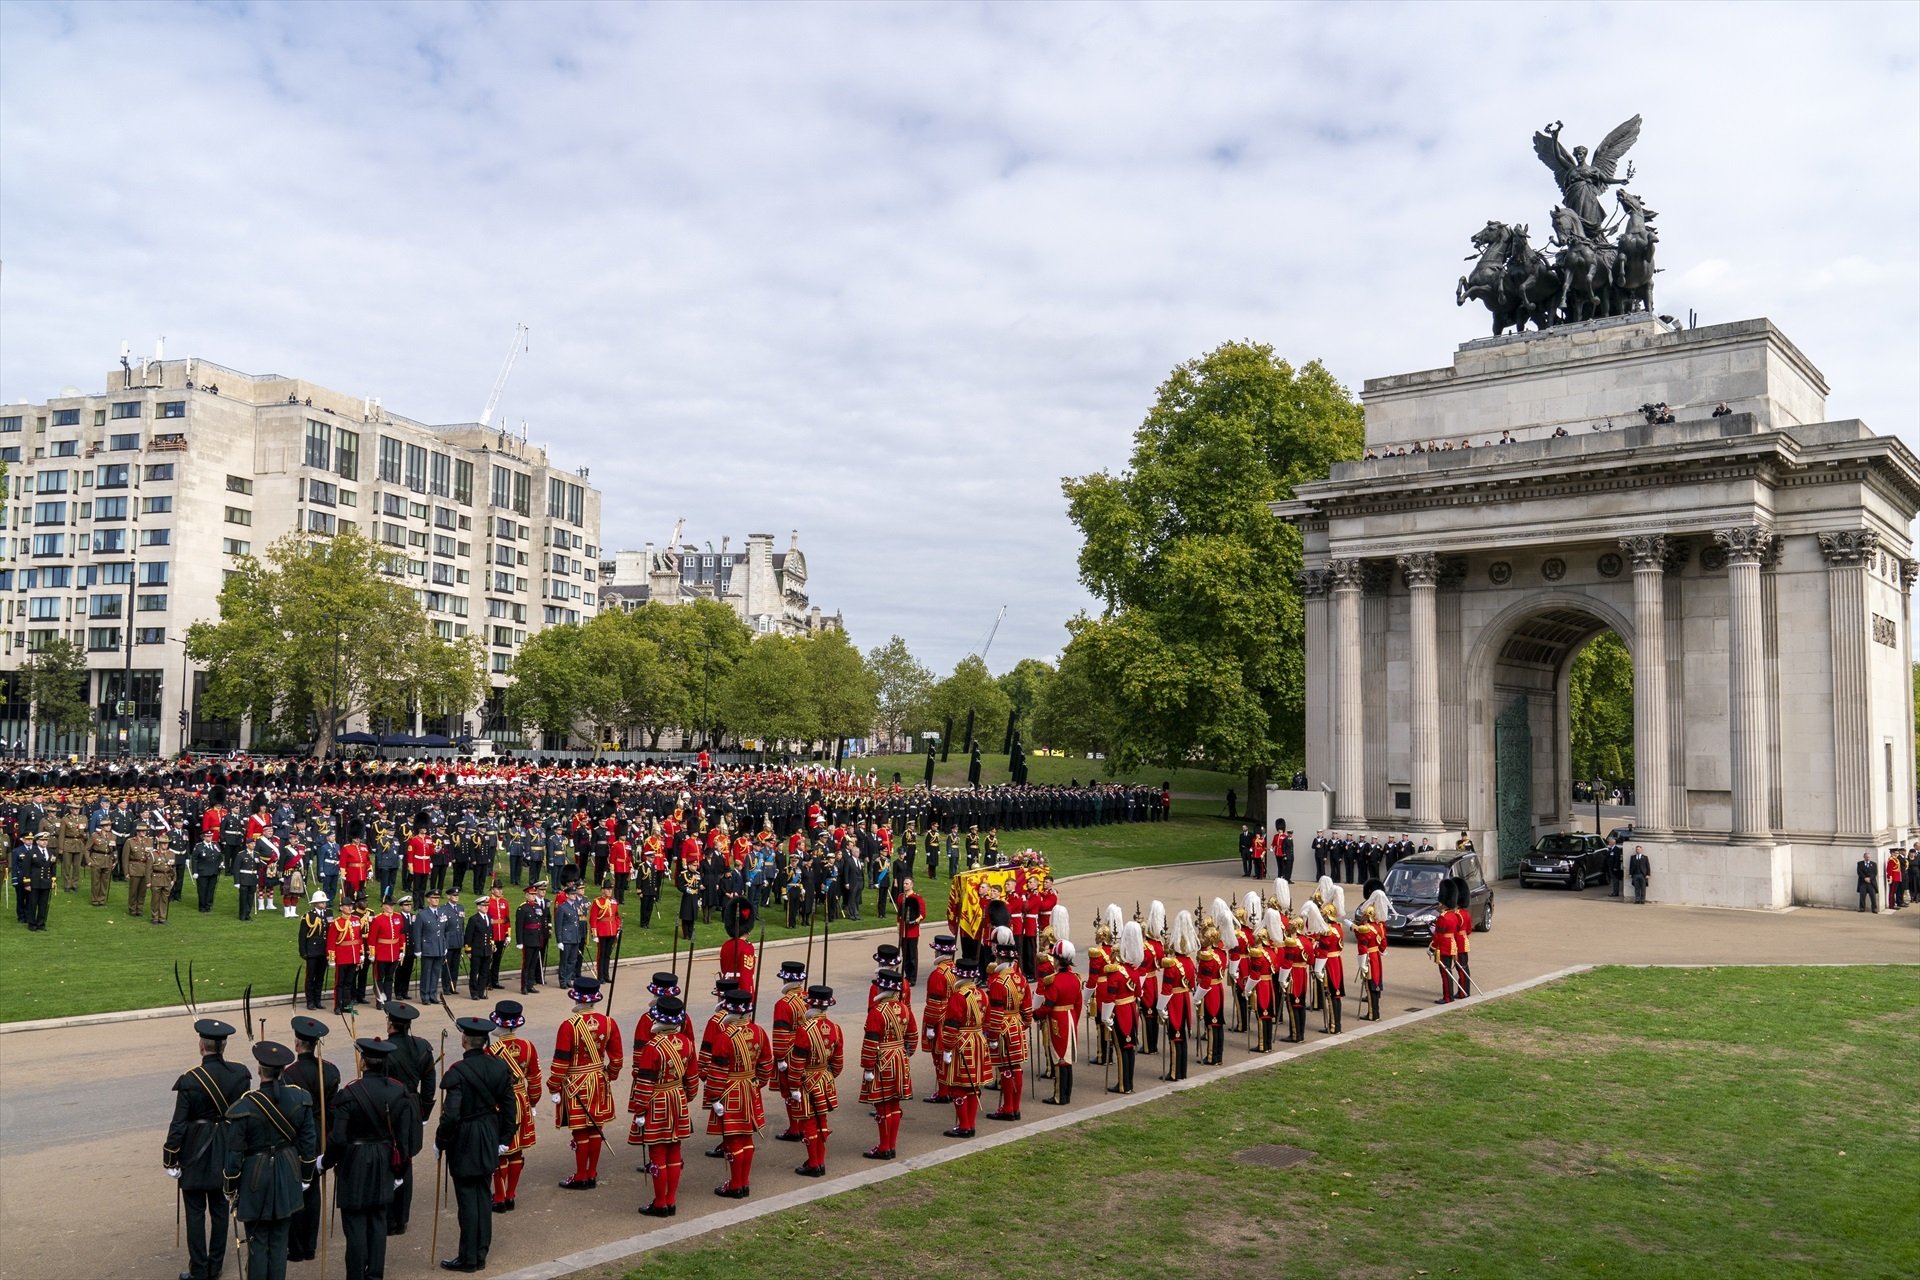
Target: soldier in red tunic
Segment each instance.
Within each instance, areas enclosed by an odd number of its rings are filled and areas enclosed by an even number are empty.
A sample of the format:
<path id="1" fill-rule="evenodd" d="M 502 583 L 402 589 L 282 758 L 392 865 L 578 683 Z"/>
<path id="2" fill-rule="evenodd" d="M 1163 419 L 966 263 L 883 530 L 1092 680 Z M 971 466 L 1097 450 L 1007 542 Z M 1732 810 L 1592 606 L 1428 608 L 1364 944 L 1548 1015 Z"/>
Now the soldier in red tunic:
<path id="1" fill-rule="evenodd" d="M 1188 1073 L 1188 1046 L 1193 1027 L 1193 993 L 1197 979 L 1197 961 L 1198 941 L 1192 913 L 1182 909 L 1176 916 L 1169 939 L 1169 951 L 1161 961 L 1161 991 L 1159 1009 L 1164 1022 L 1169 1044 L 1169 1070 L 1164 1078 L 1171 1080 L 1185 1079 Z"/>
<path id="2" fill-rule="evenodd" d="M 980 986 L 980 962 L 976 957 L 962 956 L 955 962 L 955 983 L 947 998 L 940 1023 L 939 1039 L 941 1092 L 951 1100 L 955 1110 L 955 1125 L 943 1133 L 950 1138 L 970 1138 L 976 1135 L 979 1096 L 991 1070 L 985 1031 L 986 997 Z"/>
<path id="3" fill-rule="evenodd" d="M 894 1159 L 897 1152 L 897 1140 L 903 1102 L 913 1096 L 909 1060 L 916 1047 L 918 1032 L 910 1001 L 904 996 L 904 975 L 897 970 L 881 969 L 874 980 L 880 994 L 867 1014 L 861 1052 L 862 1084 L 859 1101 L 873 1105 L 879 1140 L 863 1154 L 870 1159 Z"/>
<path id="4" fill-rule="evenodd" d="M 1040 946 L 1038 933 L 1052 922 L 1054 909 L 1058 904 L 1058 897 L 1043 868 L 1029 871 L 1029 916 L 1033 923 L 1033 932 L 1027 935 L 1032 941 L 1023 940 L 1026 956 L 1026 970 L 1030 978 L 1038 973 Z M 1061 940 L 1060 935 L 1056 935 L 1056 940 Z"/>
<path id="5" fill-rule="evenodd" d="M 1362 1017 L 1367 1020 L 1380 1020 L 1380 1003 L 1384 978 L 1384 954 L 1387 944 L 1386 921 L 1391 908 L 1384 889 L 1375 889 L 1356 917 L 1354 932 L 1358 953 L 1359 973 L 1362 983 Z"/>
<path id="6" fill-rule="evenodd" d="M 706 1131 L 719 1137 L 729 1167 L 728 1181 L 714 1191 L 719 1196 L 741 1199 L 750 1195 L 750 1177 L 754 1151 L 754 1134 L 765 1124 L 761 1093 L 771 1080 L 771 1048 L 766 1032 L 751 1019 L 752 992 L 735 987 L 723 996 L 725 1017 L 703 1069 L 704 1100 L 710 1114 Z"/>
<path id="7" fill-rule="evenodd" d="M 1167 919 L 1165 906 L 1160 900 L 1149 902 L 1143 930 L 1143 960 L 1134 970 L 1133 976 L 1138 990 L 1146 1051 L 1150 1057 L 1158 1054 L 1162 1007 L 1160 999 L 1160 973 Z"/>
<path id="8" fill-rule="evenodd" d="M 1262 917 L 1244 957 L 1242 967 L 1242 990 L 1248 1002 L 1249 1016 L 1257 1019 L 1258 1030 L 1253 1038 L 1255 1051 L 1264 1053 L 1271 1050 L 1273 1042 L 1273 1026 L 1277 1012 L 1274 1001 L 1275 991 L 1273 980 L 1275 934 L 1280 931 L 1279 912 L 1270 909 Z"/>
<path id="9" fill-rule="evenodd" d="M 1339 984 L 1342 938 L 1317 903 L 1310 901 L 1303 908 L 1301 933 L 1309 967 L 1313 975 L 1313 985 L 1320 993 L 1323 1004 L 1323 1030 L 1330 1035 L 1340 1030 L 1340 1000 L 1344 993 Z"/>
<path id="10" fill-rule="evenodd" d="M 596 1187 L 598 1163 L 604 1143 L 604 1126 L 615 1114 L 611 1083 L 619 1078 L 624 1064 L 624 1046 L 616 1024 L 610 1017 L 589 1010 L 603 998 L 599 981 L 584 975 L 575 979 L 568 996 L 581 1008 L 559 1026 L 547 1084 L 556 1108 L 555 1125 L 569 1130 L 576 1163 L 575 1173 L 558 1184 L 562 1189 L 584 1190 Z"/>
<path id="11" fill-rule="evenodd" d="M 349 899 L 343 903 L 342 912 L 328 926 L 327 941 L 329 962 L 335 966 L 333 1012 L 339 1014 L 350 1008 L 354 1001 L 354 987 L 363 957 L 362 932 L 356 905 Z"/>
<path id="12" fill-rule="evenodd" d="M 844 1039 L 841 1031 L 825 1012 L 835 1004 L 832 988 L 823 984 L 807 987 L 805 1017 L 796 1029 L 788 1057 L 788 1073 L 791 1085 L 790 1100 L 800 1106 L 806 1145 L 806 1161 L 795 1170 L 800 1176 L 824 1177 L 831 1113 L 838 1107 L 837 1077 L 844 1065 Z"/>
<path id="13" fill-rule="evenodd" d="M 489 1020 L 504 1033 L 489 1046 L 489 1052 L 507 1064 L 514 1081 L 514 1125 L 492 1182 L 492 1212 L 512 1212 L 515 1207 L 518 1185 L 525 1162 L 525 1151 L 537 1141 L 536 1111 L 541 1083 L 539 1055 L 533 1043 L 514 1034 L 525 1022 L 523 1006 L 517 1001 L 503 1000 L 498 1002 Z"/>
<path id="14" fill-rule="evenodd" d="M 1084 994 L 1081 982 L 1075 970 L 1075 950 L 1067 935 L 1066 908 L 1057 906 L 1051 914 L 1056 941 L 1051 953 L 1052 972 L 1042 979 L 1039 994 L 1044 1003 L 1037 1015 L 1055 1085 L 1052 1096 L 1042 1101 L 1052 1105 L 1070 1105 L 1072 1097 L 1078 1026 Z"/>
<path id="15" fill-rule="evenodd" d="M 1001 927 L 994 938 L 995 961 L 987 983 L 987 1017 L 985 1029 L 1000 1096 L 999 1107 L 986 1118 L 998 1121 L 1015 1121 L 1021 1119 L 1021 1100 L 1030 1045 L 1027 1026 L 1032 992 L 1019 966 L 1020 946 L 1018 936 L 1009 928 Z"/>
<path id="16" fill-rule="evenodd" d="M 720 947 L 718 959 L 720 973 L 738 978 L 741 988 L 752 991 L 756 961 L 755 947 L 749 938 L 757 916 L 751 904 L 740 898 L 728 899 L 722 909 L 723 924 L 728 936 Z"/>
<path id="17" fill-rule="evenodd" d="M 1119 1079 L 1107 1092 L 1126 1094 L 1133 1092 L 1135 1058 L 1139 1040 L 1138 991 L 1132 974 L 1144 960 L 1144 936 L 1138 922 L 1128 921 L 1122 928 L 1117 955 L 1110 958 L 1105 970 L 1100 990 L 1101 1018 L 1109 1030 L 1117 1059 Z"/>
<path id="18" fill-rule="evenodd" d="M 610 980 L 612 958 L 623 927 L 620 903 L 615 899 L 612 885 L 602 883 L 599 896 L 591 901 L 588 908 L 588 928 L 596 942 L 596 977 L 604 984 Z"/>
<path id="19" fill-rule="evenodd" d="M 632 1039 L 633 1053 L 636 1059 L 640 1051 L 652 1037 L 655 1031 L 655 1018 L 659 999 L 669 996 L 682 998 L 678 974 L 670 971 L 656 971 L 652 976 L 647 988 L 652 999 L 647 1010 L 636 1020 Z M 696 1050 L 685 1027 L 685 1009 L 683 1000 L 681 1030 L 688 1037 L 690 1061 Z"/>
<path id="20" fill-rule="evenodd" d="M 1227 992 L 1230 984 L 1230 962 L 1227 945 L 1222 939 L 1231 934 L 1232 918 L 1224 900 L 1215 898 L 1203 928 L 1201 949 L 1196 958 L 1198 977 L 1198 1007 L 1199 1019 L 1204 1029 L 1204 1042 L 1200 1058 L 1204 1064 L 1217 1065 L 1222 1061 L 1225 1041 Z"/>
<path id="21" fill-rule="evenodd" d="M 947 1003 L 955 981 L 956 970 L 955 955 L 958 940 L 952 935 L 940 934 L 934 938 L 931 950 L 937 961 L 928 975 L 921 1027 L 924 1047 L 930 1055 L 940 1052 L 940 1041 Z M 943 1073 L 936 1071 L 935 1091 L 925 1101 L 936 1104 L 952 1103 L 952 1099 L 946 1092 Z"/>
<path id="22" fill-rule="evenodd" d="M 391 901 L 383 903 L 380 911 L 368 921 L 366 937 L 375 967 L 375 1001 L 377 1006 L 382 1006 L 395 995 L 394 984 L 395 974 L 405 950 L 408 930 L 406 920 Z"/>
<path id="23" fill-rule="evenodd" d="M 629 1108 L 634 1117 L 628 1142 L 646 1147 L 647 1163 L 640 1168 L 652 1177 L 652 1201 L 638 1212 L 653 1217 L 672 1217 L 676 1213 L 678 1185 L 683 1167 L 682 1142 L 693 1133 L 688 1103 L 699 1080 L 693 1069 L 695 1049 L 691 1037 L 686 1033 L 684 1003 L 675 995 L 659 995 L 647 1020 L 652 1033 L 645 1045 L 636 1051 Z"/>
<path id="24" fill-rule="evenodd" d="M 806 1012 L 807 971 L 802 961 L 781 961 L 777 976 L 783 988 L 774 1005 L 771 1016 L 770 1050 L 773 1058 L 773 1084 L 786 1108 L 787 1128 L 775 1136 L 777 1141 L 796 1142 L 805 1141 L 804 1112 L 793 1096 L 796 1091 L 789 1060 L 795 1032 L 804 1019 Z"/>

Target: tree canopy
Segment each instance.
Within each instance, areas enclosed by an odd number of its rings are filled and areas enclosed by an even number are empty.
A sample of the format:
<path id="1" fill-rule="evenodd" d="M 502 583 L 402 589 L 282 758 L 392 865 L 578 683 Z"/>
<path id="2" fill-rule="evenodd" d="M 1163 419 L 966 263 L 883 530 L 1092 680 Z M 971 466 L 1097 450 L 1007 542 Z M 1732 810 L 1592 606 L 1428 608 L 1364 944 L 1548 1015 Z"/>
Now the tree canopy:
<path id="1" fill-rule="evenodd" d="M 23 693 L 39 724 L 50 727 L 57 733 L 79 733 L 89 728 L 92 717 L 86 691 L 87 668 L 84 654 L 76 645 L 63 638 L 56 638 L 35 653 L 23 669 Z"/>
<path id="2" fill-rule="evenodd" d="M 1317 360 L 1297 369 L 1261 343 L 1230 342 L 1173 370 L 1136 433 L 1128 471 L 1064 479 L 1070 517 L 1084 536 L 1078 564 L 1082 582 L 1103 602 L 1100 616 L 1077 618 L 1061 667 L 1079 670 L 1074 687 L 1101 692 L 1101 712 L 1070 718 L 1057 706 L 1044 720 L 1055 733 L 1106 726 L 1109 767 L 1172 766 L 1203 759 L 1220 768 L 1262 774 L 1300 759 L 1304 734 L 1304 627 L 1296 576 L 1302 564 L 1299 537 L 1268 508 L 1303 481 L 1322 478 L 1334 461 L 1359 457 L 1363 436 L 1361 408 Z"/>
<path id="3" fill-rule="evenodd" d="M 905 640 L 895 634 L 884 644 L 869 650 L 865 660 L 868 673 L 873 678 L 876 695 L 876 726 L 883 735 L 894 738 L 906 736 L 929 724 L 929 699 L 934 682 L 931 671 L 912 655 Z"/>
<path id="4" fill-rule="evenodd" d="M 303 741 L 314 724 L 316 755 L 330 749 L 336 723 L 355 715 L 401 717 L 413 709 L 452 712 L 476 708 L 486 689 L 484 650 L 476 636 L 445 640 L 437 634 L 412 590 L 383 571 L 386 553 L 364 537 L 349 532 L 321 540 L 296 532 L 275 541 L 262 557 L 241 556 L 219 595 L 220 620 L 192 624 L 186 638 L 189 655 L 207 667 L 208 683 L 202 706 L 214 717 L 252 717 L 257 731 Z"/>
<path id="5" fill-rule="evenodd" d="M 984 751 L 996 749 L 1011 707 L 1010 699 L 993 677 L 983 659 L 976 655 L 968 655 L 957 663 L 952 673 L 935 685 L 929 696 L 929 725 L 943 728 L 950 717 L 953 727 L 952 750 L 966 750 L 964 737 L 968 711 L 975 712 L 975 737 Z"/>
<path id="6" fill-rule="evenodd" d="M 1632 665 L 1630 654 L 1617 635 L 1606 630 L 1585 645 L 1575 657 L 1569 675 L 1572 780 L 1585 783 L 1596 779 L 1622 781 L 1632 778 L 1634 767 L 1634 715 Z"/>

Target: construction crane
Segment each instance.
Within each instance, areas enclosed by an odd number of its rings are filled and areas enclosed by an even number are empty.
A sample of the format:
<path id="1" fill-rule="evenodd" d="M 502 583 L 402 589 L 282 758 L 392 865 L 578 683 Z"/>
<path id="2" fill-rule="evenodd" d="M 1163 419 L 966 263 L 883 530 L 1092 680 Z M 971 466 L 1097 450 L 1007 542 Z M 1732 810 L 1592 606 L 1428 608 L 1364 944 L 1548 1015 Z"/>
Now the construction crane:
<path id="1" fill-rule="evenodd" d="M 979 655 L 984 663 L 988 651 L 997 633 L 998 627 L 1004 619 L 1008 607 L 1003 604 L 979 651 Z"/>
<path id="2" fill-rule="evenodd" d="M 483 411 L 478 420 L 481 426 L 490 425 L 491 418 L 497 409 L 518 354 L 524 349 L 530 330 L 524 323 L 516 323 L 514 337 Z"/>

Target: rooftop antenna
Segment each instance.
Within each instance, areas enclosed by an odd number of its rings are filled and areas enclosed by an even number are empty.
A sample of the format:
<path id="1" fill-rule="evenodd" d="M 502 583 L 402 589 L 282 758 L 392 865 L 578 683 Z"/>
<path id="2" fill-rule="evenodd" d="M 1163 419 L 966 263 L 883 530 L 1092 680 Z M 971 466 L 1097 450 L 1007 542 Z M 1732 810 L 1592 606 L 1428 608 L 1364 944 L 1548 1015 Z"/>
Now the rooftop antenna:
<path id="1" fill-rule="evenodd" d="M 481 426 L 490 425 L 491 419 L 498 406 L 517 356 L 526 346 L 530 330 L 524 323 L 516 323 L 513 339 L 479 420 Z"/>

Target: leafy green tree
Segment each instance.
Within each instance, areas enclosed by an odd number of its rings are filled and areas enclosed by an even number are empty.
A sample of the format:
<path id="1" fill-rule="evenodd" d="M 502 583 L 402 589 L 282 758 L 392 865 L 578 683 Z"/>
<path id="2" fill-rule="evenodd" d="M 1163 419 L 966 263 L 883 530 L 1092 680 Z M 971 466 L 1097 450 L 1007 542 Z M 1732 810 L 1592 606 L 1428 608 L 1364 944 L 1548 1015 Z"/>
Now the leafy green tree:
<path id="1" fill-rule="evenodd" d="M 507 714 L 519 727 L 562 736 L 574 730 L 581 718 L 583 709 L 602 695 L 585 687 L 590 681 L 607 679 L 605 672 L 594 672 L 584 658 L 584 628 L 577 625 L 549 626 L 529 637 L 514 657 L 511 670 L 513 682 L 507 692 Z"/>
<path id="2" fill-rule="evenodd" d="M 1633 689 L 1631 656 L 1617 635 L 1609 630 L 1598 635 L 1575 656 L 1569 676 L 1569 693 L 1573 779 L 1584 782 L 1598 778 L 1618 782 L 1633 777 Z"/>
<path id="3" fill-rule="evenodd" d="M 736 736 L 801 743 L 811 741 L 820 720 L 814 704 L 813 673 L 801 643 L 776 633 L 758 636 L 715 684 L 713 709 L 716 721 Z"/>
<path id="4" fill-rule="evenodd" d="M 1018 721 L 1025 722 L 1043 698 L 1056 673 L 1052 665 L 1037 658 L 1023 658 L 1012 669 L 998 677 L 996 682 L 1008 698 L 1012 713 Z M 999 730 L 1004 734 L 1005 724 L 1003 720 Z"/>
<path id="5" fill-rule="evenodd" d="M 931 723 L 942 727 L 950 716 L 953 724 L 953 750 L 964 751 L 968 745 L 963 739 L 969 709 L 975 713 L 975 737 L 985 752 L 996 748 L 1011 706 L 1009 698 L 992 676 L 983 659 L 976 655 L 969 655 L 958 662 L 952 673 L 934 686 L 929 699 Z"/>
<path id="6" fill-rule="evenodd" d="M 822 741 L 869 735 L 875 726 L 877 711 L 877 683 L 866 667 L 861 655 L 842 630 L 823 630 L 799 642 L 810 671 L 816 721 L 814 737 Z"/>
<path id="7" fill-rule="evenodd" d="M 79 733 L 89 728 L 93 714 L 86 695 L 87 668 L 84 655 L 79 648 L 64 638 L 57 638 L 33 655 L 24 668 L 24 692 L 39 725 L 50 726 L 58 733 Z"/>
<path id="8" fill-rule="evenodd" d="M 627 616 L 638 634 L 656 644 L 665 669 L 656 704 L 637 722 L 649 732 L 649 747 L 657 747 L 661 732 L 668 728 L 693 728 L 701 741 L 709 740 L 719 705 L 717 692 L 736 662 L 746 654 L 754 634 L 727 605 L 713 600 L 698 599 L 679 606 L 651 602 Z"/>
<path id="9" fill-rule="evenodd" d="M 1109 768 L 1172 767 L 1200 759 L 1248 775 L 1248 795 L 1263 796 L 1267 773 L 1301 758 L 1304 733 L 1304 626 L 1296 575 L 1302 564 L 1298 534 L 1271 514 L 1269 503 L 1290 497 L 1296 484 L 1325 476 L 1332 462 L 1359 456 L 1363 437 L 1361 408 L 1318 361 L 1297 369 L 1264 345 L 1232 341 L 1173 370 L 1136 433 L 1128 472 L 1102 473 L 1063 480 L 1071 518 L 1083 534 L 1079 577 L 1104 605 L 1099 617 L 1082 620 L 1070 644 L 1112 706 Z"/>
<path id="10" fill-rule="evenodd" d="M 896 740 L 928 724 L 928 701 L 934 682 L 931 672 L 913 656 L 902 636 L 894 635 L 885 643 L 869 651 L 865 660 L 867 669 L 875 683 L 877 704 L 875 722 L 883 736 Z"/>
<path id="11" fill-rule="evenodd" d="M 1057 671 L 1046 684 L 1031 715 L 1031 744 L 1075 754 L 1110 753 L 1114 737 L 1112 703 L 1093 675 L 1088 647 L 1070 644 L 1063 654 Z M 1084 617 L 1069 624 L 1070 630 L 1087 625 Z"/>
<path id="12" fill-rule="evenodd" d="M 310 716 L 319 725 L 313 746 L 317 755 L 330 749 L 336 723 L 353 716 L 404 716 L 410 707 L 462 710 L 478 706 L 486 686 L 484 649 L 474 636 L 445 641 L 436 635 L 419 601 L 403 582 L 383 572 L 386 553 L 358 533 L 320 539 L 295 532 L 275 541 L 262 558 L 242 557 L 220 592 L 220 621 L 193 623 L 186 638 L 189 655 L 209 669 L 204 705 L 210 715 L 226 717 L 252 716 L 258 732 L 304 740 Z"/>

